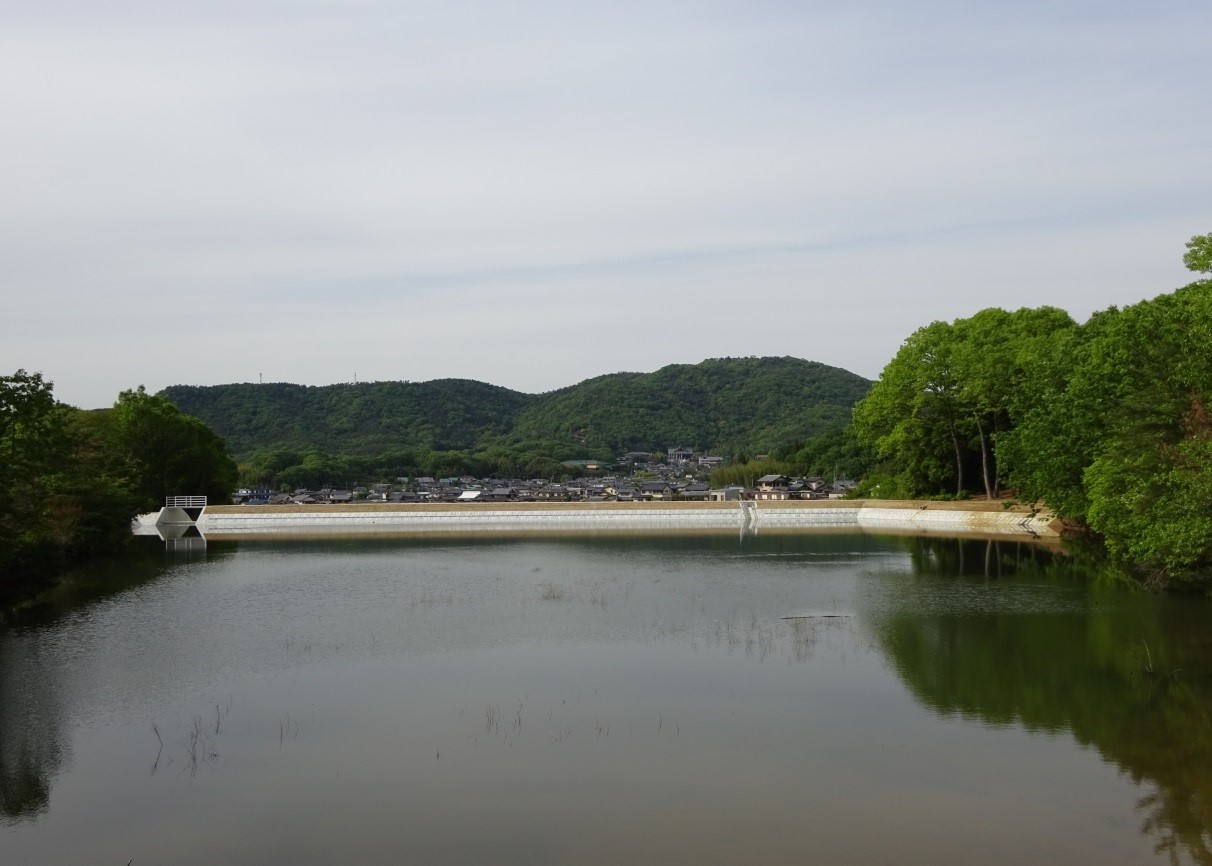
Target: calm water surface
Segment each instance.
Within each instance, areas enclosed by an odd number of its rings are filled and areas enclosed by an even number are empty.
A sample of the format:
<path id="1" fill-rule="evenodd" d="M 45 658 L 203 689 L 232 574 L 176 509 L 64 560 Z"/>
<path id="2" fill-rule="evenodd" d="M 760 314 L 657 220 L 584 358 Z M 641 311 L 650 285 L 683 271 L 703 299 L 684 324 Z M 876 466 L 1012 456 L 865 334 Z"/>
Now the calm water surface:
<path id="1" fill-rule="evenodd" d="M 192 560 L 158 556 L 88 581 L 0 632 L 0 863 L 836 863 L 1212 863 L 1212 606 L 1204 599 L 1152 597 L 1077 575 L 1069 561 L 1033 544 L 843 535 L 719 536 L 428 541 L 414 539 L 228 544 Z"/>

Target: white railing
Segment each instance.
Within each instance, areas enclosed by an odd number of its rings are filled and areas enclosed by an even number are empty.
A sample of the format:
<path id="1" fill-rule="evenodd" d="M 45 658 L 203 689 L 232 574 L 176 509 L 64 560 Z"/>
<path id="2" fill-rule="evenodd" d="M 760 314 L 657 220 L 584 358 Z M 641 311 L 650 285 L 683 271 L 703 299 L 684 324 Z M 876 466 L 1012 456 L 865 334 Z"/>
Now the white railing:
<path id="1" fill-rule="evenodd" d="M 165 507 L 180 507 L 184 508 L 195 507 L 205 507 L 207 504 L 207 496 L 168 496 L 165 500 Z"/>

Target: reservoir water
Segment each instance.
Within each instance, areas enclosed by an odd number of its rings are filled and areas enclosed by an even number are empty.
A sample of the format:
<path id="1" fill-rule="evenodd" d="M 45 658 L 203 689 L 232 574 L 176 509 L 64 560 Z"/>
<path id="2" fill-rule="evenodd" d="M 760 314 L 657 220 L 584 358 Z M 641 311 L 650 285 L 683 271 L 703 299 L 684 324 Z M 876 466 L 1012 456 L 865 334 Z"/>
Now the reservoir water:
<path id="1" fill-rule="evenodd" d="M 427 863 L 1211 863 L 1212 849 L 1212 602 L 1146 594 L 1086 573 L 1068 556 L 1034 542 L 801 533 L 742 537 L 719 535 L 467 539 L 390 538 L 213 544 L 193 559 L 161 552 L 86 574 L 0 629 L 0 864 Z"/>

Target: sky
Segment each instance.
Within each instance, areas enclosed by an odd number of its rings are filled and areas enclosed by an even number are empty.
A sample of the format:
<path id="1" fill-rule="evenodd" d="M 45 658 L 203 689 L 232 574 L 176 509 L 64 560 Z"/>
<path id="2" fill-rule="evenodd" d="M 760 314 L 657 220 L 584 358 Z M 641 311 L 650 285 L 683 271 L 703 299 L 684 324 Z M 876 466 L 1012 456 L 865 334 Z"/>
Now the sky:
<path id="1" fill-rule="evenodd" d="M 127 387 L 284 381 L 308 384 L 463 377 L 537 393 L 617 370 L 643 371 L 715 357 L 792 354 L 875 378 L 913 329 L 991 307 L 1060 306 L 1082 321 L 1096 310 L 1156 296 L 1193 280 L 1180 261 L 1187 238 L 1212 231 L 1212 4 L 1204 0 L 964 0 L 801 2 L 240 0 L 0 0 L 0 372 L 42 371 L 60 400 L 86 408 L 108 405 Z"/>

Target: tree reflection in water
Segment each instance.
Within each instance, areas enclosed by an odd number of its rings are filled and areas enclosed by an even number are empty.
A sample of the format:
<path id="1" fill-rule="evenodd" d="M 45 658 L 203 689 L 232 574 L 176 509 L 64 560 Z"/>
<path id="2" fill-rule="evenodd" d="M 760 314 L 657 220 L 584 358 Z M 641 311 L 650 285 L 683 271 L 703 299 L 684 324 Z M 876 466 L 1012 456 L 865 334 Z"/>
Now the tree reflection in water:
<path id="1" fill-rule="evenodd" d="M 76 568 L 46 592 L 16 608 L 0 611 L 0 823 L 30 820 L 48 811 L 51 783 L 68 759 L 68 738 L 65 731 L 64 678 L 69 672 L 47 660 L 44 644 L 50 631 L 61 618 L 164 577 L 167 560 L 159 539 L 136 539 L 139 543 L 127 555 Z M 233 554 L 237 545 L 228 542 L 216 552 L 219 556 Z"/>
<path id="2" fill-rule="evenodd" d="M 1212 634 L 1207 627 L 1212 606 L 1208 600 L 1132 594 L 1079 558 L 1054 555 L 1033 542 L 827 536 L 811 539 L 789 535 L 746 539 L 695 537 L 669 541 L 588 539 L 576 543 L 614 561 L 647 560 L 656 578 L 670 553 L 695 556 L 729 572 L 724 586 L 739 586 L 750 555 L 775 555 L 776 566 L 812 587 L 818 561 L 846 564 L 833 574 L 856 577 L 854 617 L 846 604 L 797 607 L 793 603 L 773 605 L 776 614 L 759 615 L 747 610 L 749 586 L 739 588 L 729 616 L 686 630 L 675 616 L 657 626 L 639 602 L 611 601 L 610 615 L 630 604 L 644 616 L 643 637 L 703 640 L 765 660 L 774 653 L 809 666 L 816 657 L 875 650 L 884 656 L 915 700 L 941 716 L 963 717 L 984 725 L 1017 725 L 1033 731 L 1071 735 L 1146 789 L 1138 799 L 1142 830 L 1169 859 L 1212 863 Z M 69 585 L 0 635 L 0 822 L 24 822 L 48 812 L 50 787 L 68 763 L 67 749 L 82 693 L 78 657 L 53 651 L 47 640 L 61 619 L 117 592 L 129 592 L 165 576 L 164 555 L 158 550 L 154 557 L 102 580 Z M 519 610 L 549 612 L 553 602 L 537 599 L 534 576 L 528 577 Z M 567 583 L 595 613 L 598 587 Z M 198 718 L 192 755 L 206 756 Z M 645 598 L 663 603 L 669 598 L 663 582 Z M 486 624 L 498 615 L 495 594 L 484 606 Z M 695 583 L 670 581 L 671 592 L 695 591 Z M 224 555 L 217 544 L 208 550 L 208 561 Z M 682 558 L 678 568 L 695 567 L 696 560 Z"/>
<path id="3" fill-rule="evenodd" d="M 27 634 L 0 634 L 0 821 L 7 823 L 33 819 L 48 810 L 51 783 L 65 760 L 65 737 L 62 728 L 62 717 L 53 676 L 42 662 L 35 638 Z"/>
<path id="4" fill-rule="evenodd" d="M 1017 724 L 1035 732 L 1069 732 L 1078 742 L 1092 747 L 1139 784 L 1152 784 L 1154 791 L 1138 800 L 1143 832 L 1156 838 L 1156 850 L 1177 864 L 1184 855 L 1200 863 L 1212 863 L 1212 643 L 1207 626 L 1208 600 L 1140 595 L 1125 603 L 1122 586 L 1111 586 L 1113 578 L 1074 579 L 1087 563 L 1012 542 L 909 538 L 913 575 L 884 588 L 872 617 L 878 644 L 915 698 L 941 716 L 955 715 L 993 725 Z M 987 587 L 1011 576 L 991 597 Z"/>

